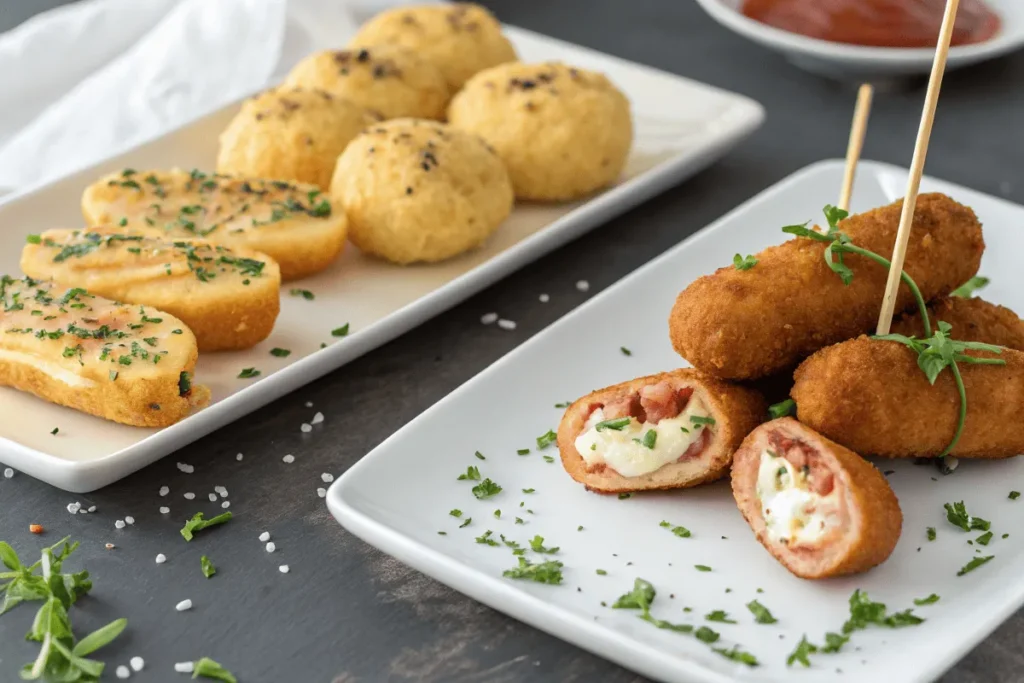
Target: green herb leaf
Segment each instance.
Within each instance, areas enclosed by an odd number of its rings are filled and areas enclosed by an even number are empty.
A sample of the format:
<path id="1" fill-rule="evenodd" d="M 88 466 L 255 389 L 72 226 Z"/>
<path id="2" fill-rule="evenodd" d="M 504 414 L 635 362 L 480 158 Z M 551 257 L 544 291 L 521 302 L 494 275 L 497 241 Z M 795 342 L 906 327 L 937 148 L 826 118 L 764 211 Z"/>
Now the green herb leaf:
<path id="1" fill-rule="evenodd" d="M 993 532 L 989 531 L 974 539 L 974 542 L 980 545 L 987 546 L 992 538 L 993 536 Z"/>
<path id="2" fill-rule="evenodd" d="M 754 668 L 759 665 L 757 658 L 753 655 L 740 649 L 738 645 L 734 645 L 731 649 L 719 648 L 712 648 L 713 651 L 727 658 Z"/>
<path id="3" fill-rule="evenodd" d="M 1015 500 L 1019 498 L 1021 494 L 1019 491 L 1011 491 L 1007 497 L 1011 500 Z"/>
<path id="4" fill-rule="evenodd" d="M 606 429 L 610 429 L 616 431 L 621 431 L 631 423 L 631 417 L 622 417 L 622 418 L 600 421 L 595 426 L 596 431 L 602 431 Z"/>
<path id="5" fill-rule="evenodd" d="M 952 524 L 959 527 L 965 531 L 977 530 L 986 531 L 990 528 L 990 522 L 980 518 L 970 516 L 967 512 L 963 501 L 951 504 L 949 503 L 943 504 L 947 514 L 947 520 Z"/>
<path id="6" fill-rule="evenodd" d="M 694 627 L 688 624 L 676 624 L 663 620 L 654 618 L 650 613 L 646 611 L 637 617 L 651 624 L 660 629 L 673 631 L 683 633 L 693 633 Z M 707 628 L 710 633 L 714 632 Z"/>
<path id="7" fill-rule="evenodd" d="M 633 590 L 620 596 L 612 606 L 613 609 L 641 609 L 646 613 L 652 604 L 656 596 L 656 591 L 652 584 L 641 578 L 635 578 Z"/>
<path id="8" fill-rule="evenodd" d="M 769 624 L 776 623 L 777 619 L 773 616 L 769 610 L 755 599 L 745 605 L 754 616 L 756 622 L 760 624 Z"/>
<path id="9" fill-rule="evenodd" d="M 201 570 L 203 574 L 206 578 L 211 578 L 217 572 L 216 567 L 212 563 L 207 556 L 203 555 L 200 559 L 201 566 Z"/>
<path id="10" fill-rule="evenodd" d="M 720 634 L 710 628 L 702 625 L 694 634 L 697 639 L 709 644 L 718 641 L 720 637 Z"/>
<path id="11" fill-rule="evenodd" d="M 695 415 L 691 415 L 690 420 L 692 424 L 695 428 L 699 427 L 703 425 L 713 426 L 717 423 L 714 418 L 710 416 L 706 417 Z"/>
<path id="12" fill-rule="evenodd" d="M 204 512 L 197 512 L 191 519 L 186 522 L 184 527 L 180 531 L 183 538 L 187 541 L 191 541 L 195 532 L 200 531 L 209 527 L 225 523 L 231 520 L 233 515 L 228 511 L 209 519 L 204 519 Z"/>
<path id="13" fill-rule="evenodd" d="M 288 357 L 292 352 L 288 349 L 276 347 L 270 350 L 270 355 L 277 357 Z"/>
<path id="14" fill-rule="evenodd" d="M 536 445 L 539 451 L 543 449 L 557 441 L 557 435 L 553 430 L 549 430 L 548 432 L 536 438 Z"/>
<path id="15" fill-rule="evenodd" d="M 986 556 L 982 557 L 975 557 L 966 565 L 959 570 L 956 575 L 959 577 L 964 575 L 985 564 L 994 558 L 994 556 Z"/>
<path id="16" fill-rule="evenodd" d="M 934 541 L 936 538 L 936 529 L 933 527 L 927 527 L 926 533 L 928 541 Z"/>
<path id="17" fill-rule="evenodd" d="M 493 532 L 491 530 L 487 530 L 482 535 L 475 538 L 475 542 L 478 544 L 483 544 L 495 547 L 499 546 L 498 542 L 491 538 Z"/>
<path id="18" fill-rule="evenodd" d="M 970 298 L 979 289 L 986 287 L 990 282 L 989 278 L 982 276 L 974 276 L 965 283 L 953 290 L 949 295 L 953 297 Z"/>
<path id="19" fill-rule="evenodd" d="M 819 652 L 817 646 L 809 642 L 804 634 L 795 649 L 787 658 L 787 666 L 791 666 L 795 663 L 799 663 L 805 667 L 810 667 L 809 655 Z"/>
<path id="20" fill-rule="evenodd" d="M 478 468 L 474 466 L 468 466 L 465 474 L 460 474 L 457 478 L 458 481 L 467 480 L 479 481 L 481 478 Z"/>
<path id="21" fill-rule="evenodd" d="M 642 445 L 647 448 L 653 450 L 656 444 L 657 436 L 657 432 L 652 429 L 648 429 L 645 433 L 642 439 Z"/>
<path id="22" fill-rule="evenodd" d="M 460 529 L 465 527 L 471 524 L 472 520 L 472 518 L 471 517 L 467 517 L 465 521 L 459 526 Z"/>
<path id="23" fill-rule="evenodd" d="M 238 378 L 246 379 L 250 378 L 254 378 L 260 376 L 261 371 L 253 367 L 248 367 L 250 368 L 245 368 L 239 373 Z"/>
<path id="24" fill-rule="evenodd" d="M 311 301 L 315 299 L 315 294 L 309 290 L 294 288 L 290 290 L 290 296 L 299 296 L 307 300 Z"/>
<path id="25" fill-rule="evenodd" d="M 523 449 L 518 449 L 516 454 L 520 456 L 527 455 L 531 452 L 529 448 L 525 448 Z"/>
<path id="26" fill-rule="evenodd" d="M 920 606 L 932 604 L 939 601 L 941 597 L 936 594 L 932 593 L 928 597 L 920 599 L 914 599 L 914 605 Z"/>
<path id="27" fill-rule="evenodd" d="M 463 514 L 461 510 L 457 509 L 452 509 L 449 513 L 449 515 L 458 518 L 460 518 Z"/>
<path id="28" fill-rule="evenodd" d="M 472 492 L 476 498 L 481 500 L 489 498 L 501 492 L 502 488 L 490 479 L 486 478 L 479 484 L 472 488 Z"/>
<path id="29" fill-rule="evenodd" d="M 71 653 L 77 657 L 84 657 L 112 642 L 127 626 L 127 619 L 123 618 L 114 621 L 100 628 L 81 639 L 72 649 Z"/>
<path id="30" fill-rule="evenodd" d="M 736 270 L 743 271 L 751 269 L 758 263 L 758 259 L 750 254 L 745 257 L 736 252 L 733 259 L 733 264 Z"/>
<path id="31" fill-rule="evenodd" d="M 346 337 L 349 333 L 350 324 L 346 323 L 340 327 L 336 328 L 331 331 L 331 335 L 334 337 Z"/>
<path id="32" fill-rule="evenodd" d="M 534 552 L 545 554 L 553 554 L 559 552 L 559 547 L 547 548 L 543 545 L 544 539 L 542 536 L 537 535 L 529 541 L 531 548 Z"/>
<path id="33" fill-rule="evenodd" d="M 201 676 L 207 678 L 221 681 L 225 683 L 237 683 L 237 680 L 233 674 L 217 662 L 207 657 L 204 657 L 195 662 L 194 666 L 192 680 Z"/>
<path id="34" fill-rule="evenodd" d="M 705 619 L 708 621 L 732 624 L 736 624 L 737 622 L 729 618 L 727 612 L 720 610 L 715 610 L 705 615 Z"/>
<path id="35" fill-rule="evenodd" d="M 632 354 L 631 350 L 626 347 L 622 346 L 620 349 L 621 353 L 626 356 L 631 356 Z"/>
<path id="36" fill-rule="evenodd" d="M 782 417 L 796 414 L 796 405 L 794 400 L 790 399 L 786 399 L 786 400 L 769 406 L 768 412 L 771 419 L 777 419 Z"/>
<path id="37" fill-rule="evenodd" d="M 561 584 L 563 577 L 562 573 L 563 563 L 556 560 L 552 560 L 534 564 L 530 563 L 523 557 L 518 557 L 518 566 L 503 572 L 503 576 L 508 578 L 526 580 L 555 585 Z"/>
<path id="38" fill-rule="evenodd" d="M 607 571 L 599 568 L 600 569 L 596 569 L 596 574 L 602 576 L 603 576 L 607 575 Z"/>
<path id="39" fill-rule="evenodd" d="M 705 565 L 698 564 L 693 566 L 699 571 L 704 572 L 708 572 L 712 571 L 712 567 Z"/>

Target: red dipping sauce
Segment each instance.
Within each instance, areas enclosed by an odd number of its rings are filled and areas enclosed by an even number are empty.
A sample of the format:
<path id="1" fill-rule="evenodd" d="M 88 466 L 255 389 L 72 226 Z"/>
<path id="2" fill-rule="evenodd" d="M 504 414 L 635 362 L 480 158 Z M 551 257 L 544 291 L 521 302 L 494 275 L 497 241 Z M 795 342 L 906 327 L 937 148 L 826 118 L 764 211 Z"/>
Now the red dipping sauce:
<path id="1" fill-rule="evenodd" d="M 920 48 L 936 46 L 945 6 L 945 0 L 744 0 L 742 14 L 773 27 L 827 41 L 867 46 Z M 961 0 L 953 29 L 952 46 L 986 42 L 999 32 L 1002 20 L 980 0 Z"/>

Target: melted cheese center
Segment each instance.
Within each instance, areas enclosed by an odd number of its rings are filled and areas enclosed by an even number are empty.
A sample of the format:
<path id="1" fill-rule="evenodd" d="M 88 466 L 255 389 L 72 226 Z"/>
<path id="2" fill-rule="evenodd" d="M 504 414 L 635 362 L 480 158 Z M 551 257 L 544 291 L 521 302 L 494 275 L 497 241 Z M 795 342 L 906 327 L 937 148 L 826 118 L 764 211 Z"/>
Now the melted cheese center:
<path id="1" fill-rule="evenodd" d="M 768 535 L 774 541 L 790 545 L 811 545 L 821 540 L 839 522 L 836 515 L 838 490 L 838 485 L 826 496 L 818 495 L 809 489 L 806 474 L 783 457 L 778 456 L 766 449 L 761 455 L 757 481 L 757 492 Z"/>
<path id="2" fill-rule="evenodd" d="M 682 412 L 676 417 L 664 419 L 654 424 L 647 422 L 641 423 L 633 417 L 623 429 L 598 428 L 599 423 L 605 421 L 603 410 L 599 408 L 592 412 L 583 431 L 575 440 L 575 447 L 588 466 L 604 464 L 624 477 L 636 477 L 654 472 L 666 465 L 677 461 L 710 425 L 694 422 L 691 418 L 709 418 L 708 410 L 698 398 L 692 397 Z M 653 447 L 644 446 L 644 438 L 651 430 L 655 434 Z"/>

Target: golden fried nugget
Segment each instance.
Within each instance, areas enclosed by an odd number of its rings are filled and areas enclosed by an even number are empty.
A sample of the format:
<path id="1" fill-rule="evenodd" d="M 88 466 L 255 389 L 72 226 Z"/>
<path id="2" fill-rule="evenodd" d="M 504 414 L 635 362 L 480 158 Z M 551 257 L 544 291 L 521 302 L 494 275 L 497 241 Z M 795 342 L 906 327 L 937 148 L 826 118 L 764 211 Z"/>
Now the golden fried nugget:
<path id="1" fill-rule="evenodd" d="M 1010 309 L 978 298 L 944 297 L 927 305 L 933 329 L 939 320 L 949 323 L 952 328 L 950 334 L 956 340 L 982 342 L 1024 351 L 1024 322 Z M 890 332 L 919 338 L 930 336 L 931 332 L 925 334 L 920 316 L 916 310 L 910 310 L 892 324 Z"/>
<path id="2" fill-rule="evenodd" d="M 207 404 L 210 390 L 191 381 L 198 353 L 195 337 L 182 321 L 154 308 L 119 303 L 90 294 L 80 288 L 65 289 L 51 282 L 3 276 L 0 280 L 0 298 L 3 304 L 0 320 L 0 384 L 29 392 L 43 399 L 123 424 L 147 427 L 163 427 L 185 418 L 193 408 Z"/>
<path id="3" fill-rule="evenodd" d="M 171 237 L 200 238 L 235 249 L 246 249 L 262 252 L 278 263 L 283 281 L 297 279 L 325 270 L 338 256 L 344 247 L 348 224 L 343 208 L 315 186 L 282 181 L 231 176 L 176 169 L 169 171 L 125 171 L 105 176 L 86 189 L 82 198 L 82 211 L 88 226 L 115 225 L 132 229 L 158 228 Z"/>
<path id="4" fill-rule="evenodd" d="M 563 466 L 573 479 L 585 485 L 588 490 L 609 493 L 690 487 L 720 478 L 728 469 L 734 451 L 745 435 L 764 419 L 766 409 L 762 397 L 754 391 L 722 382 L 691 369 L 681 369 L 636 379 L 595 391 L 573 403 L 567 410 L 558 428 L 558 443 Z"/>
<path id="5" fill-rule="evenodd" d="M 859 255 L 845 254 L 845 262 L 854 272 L 853 282 L 846 286 L 824 261 L 825 244 L 806 238 L 797 238 L 758 253 L 758 263 L 745 271 L 729 266 L 694 281 L 679 295 L 669 318 L 670 334 L 675 350 L 699 370 L 726 379 L 756 379 L 790 367 L 818 349 L 874 329 L 887 278 L 887 269 Z M 981 226 L 972 210 L 941 194 L 922 194 L 918 199 L 904 270 L 916 281 L 926 301 L 944 295 L 977 272 L 984 247 Z M 845 219 L 838 226 L 858 246 L 889 258 L 894 245 L 903 200 Z M 904 311 L 914 304 L 912 293 L 901 284 L 895 310 Z"/>
<path id="6" fill-rule="evenodd" d="M 901 532 L 902 514 L 896 497 L 882 473 L 857 454 L 825 438 L 791 418 L 785 417 L 761 425 L 747 436 L 733 457 L 731 485 L 738 507 L 762 545 L 793 574 L 801 578 L 816 579 L 863 572 L 885 561 L 895 548 Z"/>
<path id="7" fill-rule="evenodd" d="M 259 252 L 232 249 L 197 239 L 170 238 L 156 231 L 134 233 L 123 228 L 107 226 L 82 230 L 54 229 L 33 237 L 22 251 L 21 268 L 28 276 L 39 279 L 51 279 L 62 285 L 83 288 L 94 294 L 126 303 L 149 305 L 181 319 L 194 332 L 200 352 L 250 348 L 270 335 L 280 307 L 280 274 L 277 264 Z"/>
<path id="8" fill-rule="evenodd" d="M 953 438 L 958 423 L 960 400 L 951 369 L 942 370 L 933 387 L 917 364 L 917 353 L 899 342 L 875 340 L 865 336 L 822 349 L 798 366 L 791 396 L 796 401 L 798 419 L 825 436 L 857 452 L 890 457 L 932 457 L 940 455 Z M 963 432 L 951 455 L 969 458 L 1005 458 L 1024 452 L 1024 423 L 1021 418 L 1021 408 L 1024 404 L 1024 352 L 1006 349 L 999 355 L 978 353 L 1006 360 L 1006 366 L 958 363 L 967 395 L 967 416 Z"/>

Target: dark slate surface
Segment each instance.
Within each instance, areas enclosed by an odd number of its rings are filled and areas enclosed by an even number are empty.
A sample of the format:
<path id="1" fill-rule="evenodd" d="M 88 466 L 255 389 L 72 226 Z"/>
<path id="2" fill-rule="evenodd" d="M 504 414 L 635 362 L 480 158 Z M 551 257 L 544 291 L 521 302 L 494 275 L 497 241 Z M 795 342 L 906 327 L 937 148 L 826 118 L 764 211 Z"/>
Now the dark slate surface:
<path id="1" fill-rule="evenodd" d="M 74 567 L 84 563 L 97 580 L 92 596 L 75 608 L 75 625 L 83 630 L 126 615 L 131 626 L 105 654 L 112 666 L 141 654 L 147 671 L 132 680 L 182 680 L 171 664 L 208 654 L 233 669 L 242 681 L 376 682 L 638 681 L 642 678 L 473 602 L 356 540 L 335 523 L 316 493 L 322 471 L 339 474 L 403 424 L 563 314 L 752 195 L 808 163 L 843 154 L 853 99 L 852 88 L 819 80 L 717 26 L 691 2 L 596 0 L 587 3 L 498 0 L 488 3 L 505 21 L 739 92 L 763 102 L 769 114 L 766 126 L 712 169 L 515 274 L 472 299 L 362 359 L 110 487 L 86 496 L 67 494 L 22 475 L 0 482 L 0 536 L 22 550 L 40 546 L 27 524 L 42 523 L 51 542 L 68 533 L 84 543 Z M 930 174 L 1024 202 L 1024 185 L 1019 172 L 1024 146 L 1019 124 L 1024 107 L 1024 53 L 947 76 L 927 167 Z M 876 97 L 865 157 L 907 165 L 910 158 L 923 93 L 921 83 Z M 942 679 L 947 683 L 1020 681 L 1024 657 L 1024 621 L 1018 613 Z M 22 640 L 35 610 L 25 606 L 0 619 L 0 681 L 15 681 L 18 666 L 34 657 L 35 647 Z M 220 511 L 205 498 L 215 485 L 227 486 L 236 520 L 185 545 L 178 533 L 181 518 L 197 510 Z M 2 0 L 0 29 L 8 28 L 60 0 Z M 494 309 L 519 322 L 514 333 L 479 325 L 480 314 Z M 75 500 L 99 506 L 95 515 L 70 517 L 64 505 Z M 200 577 L 199 555 L 208 554 L 220 570 L 214 581 Z M 319 409 L 327 420 L 306 436 L 298 428 Z M 269 529 L 279 550 L 268 556 L 257 536 Z M 114 520 L 134 515 L 135 526 L 115 531 Z M 188 597 L 196 607 L 180 615 L 173 606 Z M 572 284 L 587 278 L 593 287 L 584 296 Z M 178 472 L 177 461 L 193 464 L 194 475 Z M 172 507 L 171 520 L 157 513 L 163 503 Z M 552 294 L 548 305 L 536 302 L 541 291 Z M 294 465 L 281 463 L 285 452 L 297 455 Z M 165 500 L 156 494 L 163 484 L 173 491 Z M 167 554 L 167 564 L 155 565 L 156 553 Z M 181 497 L 188 490 L 198 495 L 191 503 Z M 291 574 L 279 574 L 281 563 L 290 564 Z"/>

